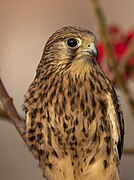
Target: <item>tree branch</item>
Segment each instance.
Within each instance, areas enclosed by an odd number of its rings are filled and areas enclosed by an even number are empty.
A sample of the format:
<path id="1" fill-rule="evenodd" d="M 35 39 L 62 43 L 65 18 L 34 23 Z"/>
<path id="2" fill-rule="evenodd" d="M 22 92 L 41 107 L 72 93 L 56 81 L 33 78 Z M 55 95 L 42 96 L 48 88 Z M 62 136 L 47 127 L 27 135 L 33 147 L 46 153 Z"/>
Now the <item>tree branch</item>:
<path id="1" fill-rule="evenodd" d="M 124 148 L 123 153 L 129 155 L 134 155 L 134 148 L 126 148 L 128 147 Z"/>
<path id="2" fill-rule="evenodd" d="M 2 120 L 8 122 L 8 123 L 12 123 L 12 122 L 6 112 L 2 109 L 0 109 L 0 116 Z M 25 119 L 21 117 L 21 119 L 24 123 L 25 121 Z"/>
<path id="3" fill-rule="evenodd" d="M 9 118 L 7 114 L 4 110 L 0 109 L 0 117 L 4 118 L 9 119 Z"/>
<path id="4" fill-rule="evenodd" d="M 13 99 L 9 96 L 2 82 L 1 77 L 0 79 L 0 99 L 3 105 L 7 115 L 12 122 L 16 128 L 18 132 L 26 144 L 29 149 L 30 149 L 25 136 L 25 121 L 21 119 L 13 103 Z"/>
<path id="5" fill-rule="evenodd" d="M 130 58 L 134 56 L 134 47 L 133 49 L 134 45 L 134 41 L 132 40 L 129 44 L 128 49 L 124 54 L 120 63 L 119 70 L 119 72 L 120 70 L 123 74 L 125 70 L 125 67 L 127 64 Z"/>

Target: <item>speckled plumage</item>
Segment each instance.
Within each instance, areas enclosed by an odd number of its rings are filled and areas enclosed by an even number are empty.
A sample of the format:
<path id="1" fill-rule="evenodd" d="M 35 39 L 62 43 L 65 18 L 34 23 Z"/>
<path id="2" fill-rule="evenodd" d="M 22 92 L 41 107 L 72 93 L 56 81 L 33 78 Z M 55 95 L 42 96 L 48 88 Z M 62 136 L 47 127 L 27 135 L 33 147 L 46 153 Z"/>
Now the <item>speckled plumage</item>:
<path id="1" fill-rule="evenodd" d="M 95 36 L 89 31 L 80 28 L 72 27 L 64 27 L 54 33 L 49 39 L 45 46 L 41 60 L 37 68 L 36 76 L 33 82 L 30 86 L 26 95 L 25 103 L 26 123 L 26 131 L 27 139 L 33 154 L 38 160 L 44 176 L 48 180 L 119 180 L 118 164 L 122 153 L 124 130 L 124 125 L 122 113 L 117 96 L 110 81 L 98 66 L 94 57 L 93 48 L 96 46 L 90 46 L 95 44 Z M 68 38 L 72 37 L 78 40 L 78 45 L 72 48 L 67 45 Z"/>

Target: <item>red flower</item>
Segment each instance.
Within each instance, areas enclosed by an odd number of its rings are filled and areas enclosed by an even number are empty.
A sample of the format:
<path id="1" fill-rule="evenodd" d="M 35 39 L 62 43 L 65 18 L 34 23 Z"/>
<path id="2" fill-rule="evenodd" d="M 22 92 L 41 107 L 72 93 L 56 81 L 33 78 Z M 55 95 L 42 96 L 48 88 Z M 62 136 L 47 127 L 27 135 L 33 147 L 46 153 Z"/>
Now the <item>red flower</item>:
<path id="1" fill-rule="evenodd" d="M 128 44 L 131 40 L 134 40 L 134 30 L 132 30 L 128 32 L 126 36 L 126 40 Z"/>
<path id="2" fill-rule="evenodd" d="M 119 64 L 120 64 L 124 56 L 127 52 L 129 48 L 130 43 L 133 41 L 134 41 L 134 30 L 129 31 L 126 35 L 123 33 L 121 29 L 117 26 L 110 26 L 109 28 L 109 32 L 111 40 L 113 46 L 113 50 L 114 52 L 115 58 Z M 106 70 L 104 66 L 105 66 L 104 59 L 105 55 L 106 57 L 105 51 L 103 45 L 103 43 L 102 42 L 98 42 L 98 63 L 104 71 Z M 134 57 L 132 54 L 132 57 L 128 59 L 126 66 L 126 71 L 124 75 L 124 76 L 128 78 L 128 73 L 129 75 L 128 69 L 131 69 L 134 65 Z"/>
<path id="3" fill-rule="evenodd" d="M 133 41 L 134 43 L 134 30 L 132 30 L 128 32 L 126 36 L 126 40 L 128 44 L 132 42 Z M 129 67 L 130 66 L 134 66 L 134 57 L 131 57 L 128 62 Z"/>
<path id="4" fill-rule="evenodd" d="M 111 35 L 117 35 L 121 33 L 121 32 L 120 28 L 114 25 L 112 26 L 110 26 L 108 30 Z"/>
<path id="5" fill-rule="evenodd" d="M 104 51 L 103 44 L 100 42 L 98 42 L 97 45 L 98 53 L 98 57 L 97 61 L 100 66 L 101 66 L 101 61 L 104 56 Z"/>
<path id="6" fill-rule="evenodd" d="M 118 62 L 119 62 L 119 64 L 122 59 L 122 57 L 127 50 L 128 46 L 127 48 L 127 45 L 125 41 L 121 41 L 119 42 L 115 42 L 113 45 L 115 53 L 115 56 Z"/>

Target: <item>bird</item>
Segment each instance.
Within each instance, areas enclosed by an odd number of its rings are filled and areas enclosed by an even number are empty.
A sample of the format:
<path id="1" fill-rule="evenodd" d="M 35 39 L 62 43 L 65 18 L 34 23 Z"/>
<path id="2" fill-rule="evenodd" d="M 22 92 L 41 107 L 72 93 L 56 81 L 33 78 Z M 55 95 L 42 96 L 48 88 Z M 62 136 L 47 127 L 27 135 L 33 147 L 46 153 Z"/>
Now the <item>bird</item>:
<path id="1" fill-rule="evenodd" d="M 69 26 L 61 28 L 51 35 L 44 47 L 43 54 L 36 70 L 36 75 L 25 96 L 24 105 L 26 124 L 26 138 L 33 156 L 37 159 L 44 178 L 48 180 L 119 180 L 120 178 L 119 165 L 123 149 L 124 129 L 124 119 L 120 103 L 117 95 L 111 82 L 105 73 L 100 68 L 97 62 L 98 53 L 96 44 L 97 42 L 95 35 L 90 31 L 80 27 Z"/>

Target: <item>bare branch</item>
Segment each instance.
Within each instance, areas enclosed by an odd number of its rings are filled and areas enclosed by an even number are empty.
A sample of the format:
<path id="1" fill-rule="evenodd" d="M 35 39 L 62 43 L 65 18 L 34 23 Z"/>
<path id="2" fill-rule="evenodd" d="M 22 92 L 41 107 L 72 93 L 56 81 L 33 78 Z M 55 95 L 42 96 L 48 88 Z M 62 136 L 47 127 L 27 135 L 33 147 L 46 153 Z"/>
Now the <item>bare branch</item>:
<path id="1" fill-rule="evenodd" d="M 4 110 L 0 109 L 0 116 L 1 118 L 5 118 L 8 119 L 9 118 L 7 114 Z"/>
<path id="2" fill-rule="evenodd" d="M 134 155 L 134 148 L 126 148 L 128 147 L 124 148 L 123 153 L 129 155 Z"/>
<path id="3" fill-rule="evenodd" d="M 20 117 L 13 103 L 13 100 L 12 99 L 8 94 L 2 82 L 1 77 L 0 80 L 0 99 L 2 103 L 7 114 L 7 115 L 14 125 L 22 138 L 28 147 L 30 149 L 26 140 L 25 133 L 25 123 Z"/>
<path id="4" fill-rule="evenodd" d="M 127 64 L 130 58 L 132 58 L 134 55 L 134 47 L 133 49 L 134 45 L 134 41 L 132 40 L 129 44 L 128 49 L 124 54 L 120 63 L 119 70 L 123 73 L 125 71 L 125 67 Z"/>
<path id="5" fill-rule="evenodd" d="M 12 122 L 6 112 L 2 109 L 0 109 L 0 120 L 4 121 L 8 123 L 12 123 Z M 22 121 L 25 122 L 24 118 L 21 117 Z"/>

